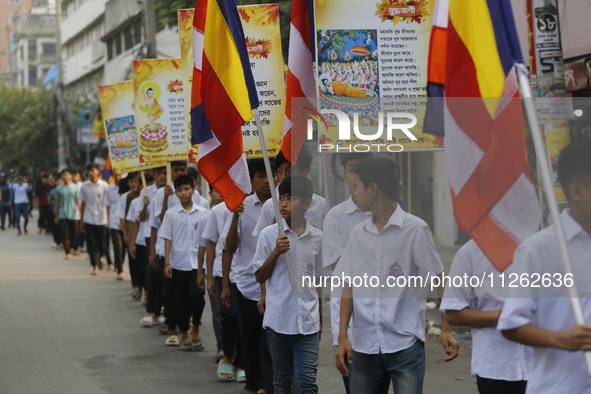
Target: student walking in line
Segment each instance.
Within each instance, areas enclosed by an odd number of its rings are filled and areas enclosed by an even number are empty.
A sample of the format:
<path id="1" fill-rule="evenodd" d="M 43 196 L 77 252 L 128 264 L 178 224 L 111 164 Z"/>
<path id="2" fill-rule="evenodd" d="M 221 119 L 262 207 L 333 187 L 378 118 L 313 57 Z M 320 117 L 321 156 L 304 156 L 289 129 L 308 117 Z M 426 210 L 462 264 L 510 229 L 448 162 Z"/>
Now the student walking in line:
<path id="1" fill-rule="evenodd" d="M 9 227 L 10 225 L 10 210 L 12 205 L 13 195 L 13 191 L 10 187 L 7 181 L 5 173 L 0 173 L 0 230 L 5 230 L 6 218 L 8 215 L 9 219 Z"/>
<path id="2" fill-rule="evenodd" d="M 12 203 L 14 207 L 14 222 L 18 231 L 17 235 L 20 236 L 22 233 L 20 223 L 20 217 L 24 217 L 24 224 L 23 229 L 25 234 L 29 234 L 27 229 L 29 218 L 29 208 L 30 200 L 29 202 L 28 192 L 32 189 L 31 185 L 25 182 L 23 176 L 18 176 L 15 183 L 11 186 L 13 193 L 13 199 Z"/>
<path id="3" fill-rule="evenodd" d="M 168 304 L 166 315 L 168 323 L 172 328 L 178 325 L 181 336 L 180 350 L 184 351 L 201 350 L 205 348 L 199 333 L 199 328 L 205 303 L 203 291 L 197 285 L 197 246 L 194 242 L 196 230 L 200 224 L 200 220 L 207 210 L 193 202 L 194 186 L 193 180 L 190 176 L 184 175 L 178 177 L 174 182 L 175 192 L 181 204 L 171 208 L 166 212 L 158 235 L 165 240 L 165 261 L 164 275 L 171 280 L 173 299 Z M 192 330 L 189 335 L 191 316 L 193 324 Z"/>
<path id="4" fill-rule="evenodd" d="M 80 230 L 86 234 L 87 248 L 90 258 L 90 262 L 93 268 L 92 275 L 97 275 L 99 269 L 104 268 L 100 258 L 104 253 L 107 218 L 106 210 L 104 204 L 104 198 L 108 185 L 104 180 L 100 179 L 100 168 L 96 163 L 92 163 L 87 166 L 87 171 L 89 179 L 83 183 L 79 191 L 79 198 L 81 203 L 80 210 L 81 221 Z"/>
<path id="5" fill-rule="evenodd" d="M 279 186 L 279 202 L 285 234 L 278 237 L 278 225 L 274 224 L 263 229 L 259 235 L 253 263 L 257 283 L 266 283 L 266 307 L 262 325 L 267 331 L 268 344 L 273 366 L 273 384 L 276 393 L 291 393 L 294 376 L 299 393 L 318 393 L 317 377 L 321 323 L 321 309 L 320 298 L 322 289 L 311 286 L 302 286 L 302 277 L 314 278 L 322 275 L 322 231 L 312 226 L 304 215 L 312 203 L 313 188 L 310 180 L 306 176 L 295 175 L 285 179 Z M 284 254 L 289 252 L 294 283 L 293 290 Z"/>
<path id="6" fill-rule="evenodd" d="M 55 193 L 55 221 L 59 226 L 61 234 L 61 238 L 66 256 L 66 259 L 71 259 L 73 255 L 78 255 L 77 248 L 77 242 L 79 223 L 79 202 L 78 198 L 79 194 L 78 186 L 72 182 L 71 173 L 67 170 L 63 170 L 61 176 L 63 181 L 62 185 L 57 187 Z"/>
<path id="7" fill-rule="evenodd" d="M 350 389 L 353 394 L 372 394 L 377 392 L 384 373 L 389 374 L 396 394 L 422 394 L 425 369 L 425 328 L 426 290 L 418 286 L 392 287 L 385 285 L 391 276 L 396 279 L 412 275 L 421 277 L 426 281 L 428 277 L 443 274 L 443 267 L 436 250 L 429 227 L 423 220 L 405 212 L 396 203 L 399 174 L 397 163 L 390 156 L 378 155 L 366 158 L 357 164 L 353 199 L 361 212 L 372 212 L 371 217 L 353 227 L 347 244 L 336 267 L 335 275 L 346 278 L 376 277 L 383 281 L 384 286 L 351 286 L 350 279 L 345 283 L 341 299 L 339 338 L 335 364 L 344 377 L 350 375 Z M 450 327 L 443 316 L 441 341 L 449 361 L 457 357 L 459 346 L 451 334 Z M 348 370 L 345 360 L 353 364 L 352 371 Z M 351 336 L 349 337 L 349 324 L 351 324 Z"/>
<path id="8" fill-rule="evenodd" d="M 117 216 L 117 206 L 120 198 L 121 174 L 113 173 L 114 183 L 109 185 L 105 194 L 104 203 L 107 212 L 108 222 L 107 237 L 113 248 L 113 258 L 114 268 L 117 274 L 116 280 L 124 280 L 123 265 L 125 257 L 125 250 L 123 246 L 123 236 L 120 227 L 120 222 Z M 109 254 L 109 248 L 106 246 L 106 253 Z"/>

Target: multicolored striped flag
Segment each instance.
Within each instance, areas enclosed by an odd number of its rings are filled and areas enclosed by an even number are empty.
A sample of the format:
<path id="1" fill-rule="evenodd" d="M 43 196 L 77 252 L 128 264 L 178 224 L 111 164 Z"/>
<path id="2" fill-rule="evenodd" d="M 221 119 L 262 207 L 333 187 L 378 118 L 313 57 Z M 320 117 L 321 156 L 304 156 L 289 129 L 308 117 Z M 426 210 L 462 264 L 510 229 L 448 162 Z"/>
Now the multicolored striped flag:
<path id="1" fill-rule="evenodd" d="M 281 150 L 283 154 L 290 163 L 295 164 L 299 153 L 306 139 L 307 133 L 307 119 L 303 115 L 311 108 L 316 108 L 316 87 L 314 75 L 315 47 L 313 5 L 313 0 L 293 0 L 290 31 L 289 52 L 286 93 L 286 105 L 282 146 Z"/>
<path id="2" fill-rule="evenodd" d="M 251 185 L 245 156 L 243 151 L 242 126 L 253 118 L 253 109 L 259 107 L 259 102 L 247 52 L 245 37 L 234 0 L 196 0 L 193 28 L 193 49 L 195 64 L 193 74 L 191 112 L 192 144 L 199 144 L 199 169 L 204 178 L 222 195 L 228 208 L 233 212 L 251 192 Z"/>
<path id="3" fill-rule="evenodd" d="M 524 127 L 516 70 L 523 62 L 511 8 L 510 0 L 437 0 L 430 49 L 428 84 L 429 102 L 424 131 L 445 136 L 447 168 L 456 220 L 459 226 L 470 235 L 497 269 L 502 272 L 511 264 L 516 247 L 525 238 L 538 229 L 542 216 L 532 179 L 526 151 Z"/>

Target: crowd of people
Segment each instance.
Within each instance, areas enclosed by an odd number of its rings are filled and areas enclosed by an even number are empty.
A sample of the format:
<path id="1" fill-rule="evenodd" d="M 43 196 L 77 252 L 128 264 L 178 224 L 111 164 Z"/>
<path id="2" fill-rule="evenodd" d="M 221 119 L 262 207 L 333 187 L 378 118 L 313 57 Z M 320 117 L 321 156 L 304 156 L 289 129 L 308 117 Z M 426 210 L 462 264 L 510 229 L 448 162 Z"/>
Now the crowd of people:
<path id="1" fill-rule="evenodd" d="M 48 198 L 41 229 L 51 232 L 58 228 L 55 237 L 69 259 L 78 252 L 84 239 L 94 276 L 104 269 L 116 271 L 118 281 L 124 279 L 124 261 L 127 257 L 134 298 L 142 301 L 147 313 L 140 323 L 144 327 L 156 326 L 165 339 L 164 344 L 182 351 L 201 351 L 206 345 L 200 335 L 200 324 L 212 324 L 215 335 L 219 380 L 243 382 L 249 394 L 298 392 L 318 393 L 317 375 L 322 327 L 321 286 L 305 285 L 305 278 L 349 278 L 331 293 L 331 325 L 336 365 L 347 393 L 387 393 L 391 385 L 397 394 L 421 393 L 425 374 L 425 331 L 426 292 L 423 288 L 355 284 L 355 279 L 370 275 L 381 280 L 411 276 L 445 278 L 428 224 L 403 210 L 397 202 L 400 171 L 392 156 L 363 153 L 339 153 L 350 197 L 327 212 L 326 200 L 314 193 L 309 174 L 313 156 L 304 148 L 293 166 L 280 152 L 273 163 L 284 236 L 275 218 L 270 186 L 263 159 L 249 159 L 248 166 L 253 192 L 234 213 L 225 206 L 224 197 L 209 187 L 209 201 L 196 190 L 201 175 L 183 161 L 170 164 L 172 184 L 167 184 L 166 167 L 156 168 L 142 180 L 140 174 L 114 175 L 112 185 L 101 179 L 99 165 L 87 165 L 87 180 L 82 183 L 68 170 L 42 177 Z M 472 373 L 480 393 L 591 392 L 591 381 L 586 372 L 582 350 L 591 350 L 591 325 L 576 325 L 565 288 L 555 286 L 547 299 L 531 288 L 511 299 L 491 287 L 456 286 L 448 281 L 443 296 L 441 342 L 449 362 L 458 356 L 459 345 L 452 335 L 450 324 L 473 327 Z M 586 320 L 591 321 L 589 267 L 591 244 L 591 143 L 571 145 L 562 151 L 557 169 L 570 206 L 561 214 L 581 294 Z M 509 272 L 562 272 L 554 229 L 548 227 L 520 244 Z M 479 277 L 498 272 L 473 240 L 458 251 L 449 274 L 460 277 L 466 273 Z M 18 176 L 9 185 L 3 176 L 0 180 L 1 202 L 27 218 L 25 195 L 32 187 Z M 212 322 L 202 322 L 207 295 L 212 313 Z"/>

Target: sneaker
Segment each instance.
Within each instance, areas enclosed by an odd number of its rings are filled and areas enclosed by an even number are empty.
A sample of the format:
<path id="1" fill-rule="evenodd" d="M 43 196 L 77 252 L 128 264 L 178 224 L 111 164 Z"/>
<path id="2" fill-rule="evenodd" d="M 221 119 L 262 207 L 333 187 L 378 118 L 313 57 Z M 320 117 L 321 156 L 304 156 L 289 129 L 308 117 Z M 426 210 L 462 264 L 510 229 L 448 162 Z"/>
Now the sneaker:
<path id="1" fill-rule="evenodd" d="M 116 280 L 121 281 L 125 280 L 124 279 L 124 275 L 123 273 L 119 273 L 118 275 L 117 273 L 117 277 Z"/>

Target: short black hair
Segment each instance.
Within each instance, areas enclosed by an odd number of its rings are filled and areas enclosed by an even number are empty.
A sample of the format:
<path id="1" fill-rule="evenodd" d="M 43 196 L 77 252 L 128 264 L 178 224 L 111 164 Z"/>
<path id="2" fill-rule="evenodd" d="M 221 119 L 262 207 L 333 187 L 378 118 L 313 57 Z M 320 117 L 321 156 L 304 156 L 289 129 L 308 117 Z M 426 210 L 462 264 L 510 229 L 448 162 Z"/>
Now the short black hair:
<path id="1" fill-rule="evenodd" d="M 46 179 L 49 178 L 49 175 L 50 174 L 46 173 L 42 175 L 41 176 L 42 179 Z"/>
<path id="2" fill-rule="evenodd" d="M 152 176 L 148 174 L 146 174 L 145 177 L 146 185 L 154 180 Z"/>
<path id="3" fill-rule="evenodd" d="M 342 167 L 345 168 L 348 162 L 352 160 L 362 160 L 366 158 L 371 156 L 371 153 L 366 152 L 362 152 L 356 153 L 351 152 L 349 153 L 339 153 L 339 157 Z"/>
<path id="4" fill-rule="evenodd" d="M 152 88 L 150 87 L 145 91 L 149 92 L 150 91 L 154 91 L 152 92 L 156 91 Z"/>
<path id="5" fill-rule="evenodd" d="M 183 161 L 172 161 L 170 165 L 172 169 L 172 167 L 181 166 L 186 168 L 187 166 L 187 162 Z"/>
<path id="6" fill-rule="evenodd" d="M 289 163 L 289 162 L 284 155 L 280 149 L 275 159 L 275 166 L 276 168 L 280 167 L 283 163 Z"/>
<path id="7" fill-rule="evenodd" d="M 311 168 L 311 164 L 313 161 L 313 157 L 311 152 L 312 151 L 308 150 L 304 145 L 298 155 L 296 164 L 299 168 L 301 170 L 309 169 Z"/>
<path id="8" fill-rule="evenodd" d="M 568 199 L 569 197 L 568 189 L 571 183 L 576 182 L 580 182 L 586 185 L 591 185 L 591 141 L 586 141 L 584 142 L 575 142 L 562 149 L 559 155 L 557 165 L 559 181 Z"/>
<path id="9" fill-rule="evenodd" d="M 260 171 L 266 172 L 265 163 L 264 164 L 264 159 L 260 158 L 252 158 L 254 159 L 249 159 L 247 163 L 248 163 L 249 175 L 251 181 L 253 180 L 256 173 Z"/>
<path id="10" fill-rule="evenodd" d="M 177 189 L 181 187 L 181 186 L 188 185 L 192 188 L 194 188 L 195 184 L 193 179 L 191 176 L 187 175 L 181 175 L 175 179 L 174 184 L 175 189 Z"/>
<path id="11" fill-rule="evenodd" d="M 378 189 L 384 193 L 389 200 L 397 200 L 400 177 L 400 171 L 397 162 L 392 158 L 386 155 L 375 155 L 363 159 L 356 167 L 355 172 L 366 188 L 373 183 L 377 184 Z"/>
<path id="12" fill-rule="evenodd" d="M 52 175 L 54 179 L 56 179 L 61 178 L 61 174 L 56 172 L 57 173 L 53 173 Z"/>
<path id="13" fill-rule="evenodd" d="M 126 177 L 127 178 L 122 178 L 120 182 L 119 187 L 118 193 L 121 195 L 122 195 L 127 192 L 130 191 L 130 188 L 128 184 L 128 178 Z"/>
<path id="14" fill-rule="evenodd" d="M 293 175 L 283 180 L 279 186 L 279 195 L 283 195 L 286 194 L 293 197 L 300 197 L 304 201 L 312 199 L 313 193 L 313 186 L 311 181 L 307 177 L 300 175 Z"/>
<path id="15" fill-rule="evenodd" d="M 166 171 L 166 166 L 163 166 L 155 168 L 152 169 L 152 173 L 154 173 L 156 171 Z"/>
<path id="16" fill-rule="evenodd" d="M 193 167 L 188 167 L 187 170 L 187 175 L 191 176 L 193 179 L 198 180 L 199 180 L 200 176 L 200 174 L 198 170 Z"/>
<path id="17" fill-rule="evenodd" d="M 70 170 L 68 169 L 64 169 L 64 171 L 63 169 L 59 175 L 60 177 L 64 175 L 65 173 L 69 173 L 72 174 Z"/>
<path id="18" fill-rule="evenodd" d="M 94 163 L 89 163 L 86 168 L 87 171 L 91 171 L 92 169 L 96 169 L 100 171 L 100 166 L 98 164 Z"/>
<path id="19" fill-rule="evenodd" d="M 132 172 L 128 173 L 128 175 L 126 179 L 129 181 L 130 180 L 138 178 L 139 174 L 139 172 L 135 171 L 137 172 Z"/>

